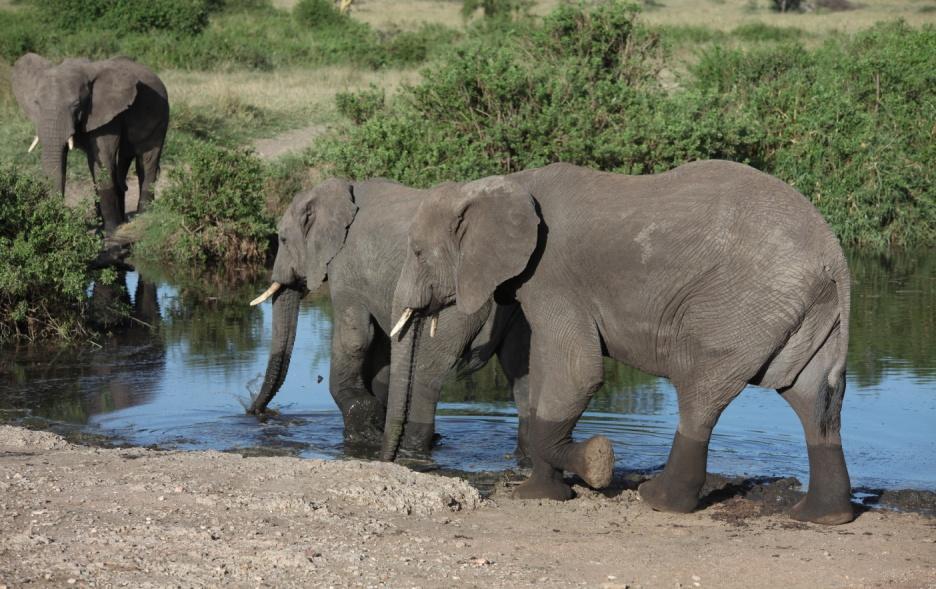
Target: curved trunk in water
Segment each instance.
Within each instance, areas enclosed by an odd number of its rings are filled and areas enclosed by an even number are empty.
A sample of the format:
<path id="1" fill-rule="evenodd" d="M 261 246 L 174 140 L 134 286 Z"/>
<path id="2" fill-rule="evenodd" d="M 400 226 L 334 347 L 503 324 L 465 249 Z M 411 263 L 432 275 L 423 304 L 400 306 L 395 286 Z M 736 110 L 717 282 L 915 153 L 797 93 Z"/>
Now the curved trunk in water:
<path id="1" fill-rule="evenodd" d="M 302 294 L 297 290 L 289 287 L 282 289 L 273 296 L 273 330 L 270 354 L 261 391 L 253 401 L 246 413 L 256 415 L 264 412 L 267 406 L 282 385 L 287 374 L 295 339 L 298 319 L 299 303 Z"/>
<path id="2" fill-rule="evenodd" d="M 414 385 L 413 375 L 417 362 L 416 354 L 423 325 L 422 317 L 417 316 L 412 319 L 404 331 L 398 342 L 392 342 L 394 351 L 391 360 L 391 378 L 381 455 L 381 460 L 393 461 L 400 444 Z"/>

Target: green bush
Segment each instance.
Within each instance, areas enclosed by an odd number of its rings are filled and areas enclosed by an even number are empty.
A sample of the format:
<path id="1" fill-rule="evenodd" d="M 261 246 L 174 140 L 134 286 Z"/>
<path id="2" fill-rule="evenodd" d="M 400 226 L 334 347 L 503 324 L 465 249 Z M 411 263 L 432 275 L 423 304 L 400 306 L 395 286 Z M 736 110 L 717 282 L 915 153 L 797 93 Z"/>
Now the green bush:
<path id="1" fill-rule="evenodd" d="M 265 259 L 270 239 L 275 233 L 274 219 L 266 210 L 264 191 L 265 174 L 263 162 L 249 151 L 229 150 L 203 143 L 190 147 L 187 166 L 179 166 L 170 171 L 169 186 L 155 203 L 147 224 L 146 235 L 138 250 L 144 257 L 161 258 L 171 262 L 207 264 L 245 262 L 261 262 Z"/>
<path id="2" fill-rule="evenodd" d="M 336 9 L 332 0 L 299 0 L 293 8 L 293 14 L 296 21 L 305 27 L 314 29 L 317 28 L 327 28 L 347 23 L 351 18 L 341 13 Z"/>
<path id="3" fill-rule="evenodd" d="M 85 323 L 88 299 L 87 288 L 93 277 L 88 265 L 98 254 L 100 240 L 89 230 L 80 215 L 62 204 L 61 199 L 50 196 L 44 182 L 23 174 L 11 167 L 1 167 L 0 172 L 0 342 L 22 339 L 32 341 L 42 339 L 71 339 L 89 334 Z"/>
<path id="4" fill-rule="evenodd" d="M 611 0 L 585 5 L 562 4 L 539 25 L 517 22 L 497 36 L 476 29 L 442 61 L 425 72 L 422 82 L 385 107 L 374 109 L 372 96 L 339 97 L 340 109 L 358 125 L 319 144 L 312 156 L 315 163 L 330 165 L 336 173 L 353 177 L 385 176 L 417 186 L 511 172 L 561 161 L 625 173 L 656 173 L 696 159 L 721 158 L 748 163 L 792 184 L 814 202 L 844 242 L 878 248 L 936 244 L 936 204 L 932 163 L 936 157 L 930 122 L 936 107 L 931 63 L 936 62 L 936 30 L 896 24 L 876 27 L 852 38 L 836 37 L 812 51 L 796 43 L 758 45 L 748 50 L 714 47 L 706 52 L 677 90 L 665 90 L 659 82 L 660 48 L 656 36 L 640 27 L 631 4 Z M 757 33 L 779 39 L 800 34 L 770 27 Z"/>
<path id="5" fill-rule="evenodd" d="M 208 23 L 208 4 L 203 0 L 148 0 L 144 2 L 133 0 L 39 0 L 38 5 L 48 21 L 55 24 L 60 30 L 112 29 L 116 27 L 120 31 L 143 32 L 158 30 L 169 31 L 184 35 L 193 35 L 202 31 Z"/>
<path id="6" fill-rule="evenodd" d="M 355 124 L 360 125 L 385 108 L 385 92 L 372 84 L 369 89 L 361 92 L 340 92 L 336 94 L 335 99 L 338 112 L 349 119 Z"/>

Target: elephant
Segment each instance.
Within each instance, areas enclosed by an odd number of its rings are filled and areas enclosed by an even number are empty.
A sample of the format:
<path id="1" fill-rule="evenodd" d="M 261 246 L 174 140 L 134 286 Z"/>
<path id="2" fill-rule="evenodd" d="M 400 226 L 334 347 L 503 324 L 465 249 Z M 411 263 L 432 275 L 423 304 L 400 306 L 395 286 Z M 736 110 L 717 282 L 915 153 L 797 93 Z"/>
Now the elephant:
<path id="1" fill-rule="evenodd" d="M 428 192 L 381 179 L 359 182 L 331 179 L 309 190 L 298 193 L 278 224 L 278 247 L 272 273 L 273 285 L 251 303 L 257 304 L 273 296 L 273 330 L 271 350 L 261 390 L 247 410 L 249 414 L 261 415 L 286 378 L 296 332 L 299 298 L 326 282 L 334 310 L 330 368 L 329 391 L 343 414 L 346 442 L 375 446 L 381 444 L 390 373 L 391 350 L 391 302 L 405 257 L 407 227 Z M 437 323 L 446 333 L 422 343 L 417 381 L 421 385 L 412 397 L 404 423 L 397 424 L 404 451 L 422 457 L 431 450 L 434 434 L 435 411 L 444 379 L 453 372 L 467 373 L 481 368 L 493 355 L 497 355 L 520 406 L 521 422 L 526 406 L 529 330 L 517 304 L 491 304 L 468 318 L 454 308 L 440 315 Z"/>
<path id="2" fill-rule="evenodd" d="M 38 130 L 30 150 L 40 143 L 42 169 L 52 182 L 55 192 L 64 195 L 67 152 L 77 146 L 84 151 L 99 196 L 105 234 L 112 235 L 119 224 L 126 220 L 125 206 L 126 180 L 131 163 L 135 161 L 140 190 L 138 212 L 142 212 L 154 199 L 153 185 L 156 179 L 169 121 L 169 102 L 165 86 L 150 69 L 125 57 L 96 61 L 84 59 L 68 59 L 57 65 L 34 53 L 26 53 L 14 63 L 12 78 L 13 92 L 21 108 Z"/>
<path id="3" fill-rule="evenodd" d="M 562 471 L 574 473 L 594 488 L 605 487 L 612 479 L 613 447 L 603 435 L 574 443 L 571 430 L 602 383 L 602 356 L 608 356 L 651 374 L 669 378 L 678 392 L 679 422 L 663 473 L 639 485 L 639 496 L 655 510 L 692 512 L 704 482 L 710 435 L 720 414 L 748 383 L 775 389 L 790 404 L 804 427 L 810 467 L 809 491 L 790 513 L 795 519 L 834 525 L 853 520 L 849 478 L 841 445 L 840 412 L 844 393 L 851 277 L 839 242 L 807 198 L 780 180 L 742 164 L 715 160 L 689 163 L 661 174 L 628 176 L 559 163 L 462 185 L 441 185 L 421 204 L 409 229 L 409 250 L 394 296 L 394 306 L 416 327 L 417 321 L 452 306 L 470 315 L 492 298 L 518 302 L 531 329 L 529 380 L 530 406 L 529 444 L 534 472 L 514 493 L 519 498 L 569 499 L 572 495 Z"/>

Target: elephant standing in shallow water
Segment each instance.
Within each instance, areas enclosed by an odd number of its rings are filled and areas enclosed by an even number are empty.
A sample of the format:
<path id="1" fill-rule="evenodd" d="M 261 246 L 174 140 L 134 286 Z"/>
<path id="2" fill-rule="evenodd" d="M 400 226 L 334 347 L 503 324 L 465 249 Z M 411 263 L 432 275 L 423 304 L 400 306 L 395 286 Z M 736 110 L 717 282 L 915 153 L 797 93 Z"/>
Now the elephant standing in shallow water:
<path id="1" fill-rule="evenodd" d="M 603 354 L 653 374 L 668 377 L 678 390 L 680 421 L 664 473 L 640 486 L 640 496 L 654 508 L 680 512 L 693 510 L 705 478 L 710 433 L 723 409 L 748 383 L 777 389 L 797 413 L 805 430 L 810 466 L 809 491 L 791 514 L 797 519 L 832 524 L 851 521 L 850 484 L 839 435 L 848 334 L 850 277 L 840 245 L 818 212 L 801 194 L 777 179 L 738 163 L 704 160 L 659 175 L 625 176 L 561 164 L 466 184 L 441 186 L 421 206 L 410 228 L 409 251 L 396 291 L 394 308 L 418 319 L 453 306 L 470 315 L 492 298 L 518 301 L 531 328 L 530 367 L 532 477 L 517 489 L 518 497 L 564 499 L 572 495 L 561 474 L 570 470 L 596 488 L 610 483 L 614 450 L 603 436 L 573 443 L 570 433 L 602 380 Z"/>
<path id="2" fill-rule="evenodd" d="M 406 231 L 419 205 L 429 193 L 384 180 L 351 183 L 334 179 L 297 195 L 278 225 L 279 245 L 273 269 L 273 286 L 251 304 L 272 296 L 274 309 L 272 347 L 264 382 L 247 413 L 261 414 L 285 380 L 296 332 L 299 300 L 309 290 L 315 290 L 326 278 L 333 306 L 333 326 L 329 390 L 343 415 L 346 441 L 379 444 L 382 439 L 391 361 L 390 320 L 393 295 L 406 253 Z M 439 336 L 419 342 L 418 363 L 413 365 L 415 376 L 403 417 L 394 426 L 403 439 L 402 449 L 416 453 L 428 453 L 433 439 L 435 411 L 444 379 L 453 372 L 479 370 L 495 353 L 508 377 L 525 424 L 529 330 L 517 304 L 498 305 L 489 302 L 468 317 L 453 308 L 438 316 Z M 391 345 L 406 347 L 414 342 L 402 341 Z M 395 358 L 407 357 L 405 353 L 394 353 Z"/>
<path id="3" fill-rule="evenodd" d="M 169 120 L 169 106 L 166 88 L 151 70 L 129 59 L 121 57 L 95 62 L 85 59 L 69 59 L 56 66 L 37 54 L 29 53 L 19 58 L 14 65 L 12 79 L 14 95 L 26 115 L 36 126 L 37 136 L 29 150 L 39 143 L 42 149 L 42 168 L 51 181 L 56 192 L 64 195 L 67 152 L 76 146 L 84 151 L 100 198 L 100 209 L 106 234 L 111 235 L 126 218 L 125 207 L 126 179 L 131 164 L 135 161 L 140 187 L 138 211 L 142 211 L 154 199 L 153 184 L 156 178 Z"/>

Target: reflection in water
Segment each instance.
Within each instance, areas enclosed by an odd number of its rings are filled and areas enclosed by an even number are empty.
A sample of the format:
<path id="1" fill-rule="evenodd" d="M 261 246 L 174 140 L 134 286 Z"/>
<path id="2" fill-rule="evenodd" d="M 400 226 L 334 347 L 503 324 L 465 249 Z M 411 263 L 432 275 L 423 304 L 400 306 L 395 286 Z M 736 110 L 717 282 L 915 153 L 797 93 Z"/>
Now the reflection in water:
<path id="1" fill-rule="evenodd" d="M 148 270 L 146 279 L 132 272 L 112 286 L 95 285 L 93 306 L 96 320 L 112 334 L 100 348 L 61 351 L 17 350 L 5 353 L 0 368 L 0 412 L 25 409 L 35 416 L 82 425 L 86 430 L 118 436 L 130 442 L 185 449 L 208 448 L 284 453 L 312 457 L 336 457 L 351 453 L 342 446 L 342 420 L 327 390 L 331 307 L 327 297 L 311 296 L 302 305 L 293 366 L 275 402 L 280 415 L 263 423 L 244 415 L 244 405 L 258 386 L 269 353 L 270 306 L 247 307 L 257 284 L 238 287 L 161 277 Z M 936 360 L 936 255 L 893 257 L 852 256 L 853 292 L 848 384 L 843 417 L 843 437 L 854 485 L 936 489 Z M 602 432 L 614 441 L 619 467 L 629 469 L 656 468 L 665 462 L 678 417 L 675 391 L 669 383 L 609 360 L 605 366 L 606 385 L 596 394 L 575 435 L 583 437 Z M 444 438 L 432 457 L 443 467 L 471 470 L 510 469 L 516 429 L 516 415 L 504 376 L 492 362 L 480 372 L 445 385 L 437 428 Z M 806 480 L 808 471 L 801 428 L 793 412 L 774 391 L 749 387 L 725 412 L 712 439 L 710 471 L 755 475 L 794 475 Z"/>

